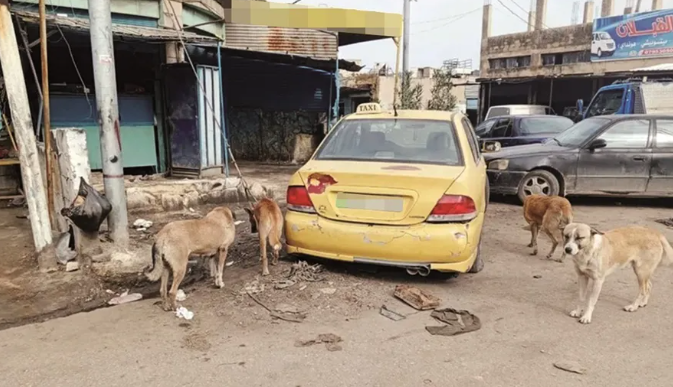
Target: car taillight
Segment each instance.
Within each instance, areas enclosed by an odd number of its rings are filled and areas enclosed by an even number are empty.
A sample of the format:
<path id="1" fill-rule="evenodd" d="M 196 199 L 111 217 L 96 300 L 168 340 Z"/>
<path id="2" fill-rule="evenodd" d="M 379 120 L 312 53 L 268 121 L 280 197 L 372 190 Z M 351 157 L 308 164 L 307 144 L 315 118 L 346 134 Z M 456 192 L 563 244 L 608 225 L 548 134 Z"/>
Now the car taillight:
<path id="1" fill-rule="evenodd" d="M 451 222 L 468 221 L 473 219 L 477 216 L 477 211 L 475 203 L 470 197 L 459 195 L 444 195 L 435 206 L 427 220 L 429 222 L 439 223 L 444 222 Z"/>
<path id="2" fill-rule="evenodd" d="M 286 196 L 287 206 L 288 210 L 307 213 L 316 213 L 315 209 L 306 188 L 302 186 L 289 186 L 287 192 L 287 198 Z"/>

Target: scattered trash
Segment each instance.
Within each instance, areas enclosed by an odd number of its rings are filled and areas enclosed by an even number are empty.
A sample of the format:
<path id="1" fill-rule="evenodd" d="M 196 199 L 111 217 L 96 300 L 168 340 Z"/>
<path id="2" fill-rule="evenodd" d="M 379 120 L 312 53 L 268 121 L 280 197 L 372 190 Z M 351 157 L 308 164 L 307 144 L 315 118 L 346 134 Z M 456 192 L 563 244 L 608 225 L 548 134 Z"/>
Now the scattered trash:
<path id="1" fill-rule="evenodd" d="M 664 225 L 668 227 L 672 227 L 673 229 L 673 218 L 669 218 L 665 219 L 659 219 L 655 221 L 657 222 Z"/>
<path id="2" fill-rule="evenodd" d="M 225 266 L 227 267 L 232 266 L 235 262 L 236 261 L 228 260 L 230 261 L 226 261 Z"/>
<path id="3" fill-rule="evenodd" d="M 77 271 L 79 268 L 79 263 L 76 261 L 71 261 L 66 263 L 65 270 L 66 272 L 70 272 Z"/>
<path id="4" fill-rule="evenodd" d="M 145 231 L 153 225 L 153 223 L 154 222 L 140 218 L 135 221 L 134 220 L 133 226 L 137 231 L 141 231 L 141 232 Z"/>
<path id="5" fill-rule="evenodd" d="M 74 238 L 72 234 L 72 227 L 70 227 L 68 232 L 62 233 L 57 239 L 55 250 L 56 257 L 59 263 L 64 264 L 76 258 L 78 254 L 74 249 Z"/>
<path id="6" fill-rule="evenodd" d="M 398 321 L 402 320 L 406 318 L 406 316 L 400 314 L 387 308 L 387 306 L 386 305 L 382 305 L 380 309 L 380 313 L 381 315 L 390 319 L 394 321 Z"/>
<path id="7" fill-rule="evenodd" d="M 237 226 L 245 222 L 242 222 L 244 221 L 238 220 L 234 222 L 234 225 Z"/>
<path id="8" fill-rule="evenodd" d="M 543 277 L 540 275 L 534 275 L 533 278 L 535 279 L 539 279 Z"/>
<path id="9" fill-rule="evenodd" d="M 176 301 L 181 302 L 186 300 L 187 298 L 186 294 L 185 293 L 182 289 L 178 289 L 176 296 Z"/>
<path id="10" fill-rule="evenodd" d="M 80 184 L 77 197 L 73 201 L 69 207 L 61 209 L 61 214 L 73 221 L 76 226 L 87 232 L 97 232 L 105 219 L 111 211 L 112 207 L 108 199 L 91 186 L 81 177 Z"/>
<path id="11" fill-rule="evenodd" d="M 437 320 L 446 324 L 442 326 L 426 326 L 426 330 L 432 335 L 453 336 L 478 330 L 481 328 L 481 323 L 478 317 L 465 310 L 458 310 L 447 308 L 448 309 L 434 310 L 430 315 Z"/>
<path id="12" fill-rule="evenodd" d="M 403 301 L 417 310 L 428 310 L 433 309 L 439 306 L 440 300 L 436 297 L 418 288 L 407 285 L 399 285 L 395 287 L 394 296 Z"/>
<path id="13" fill-rule="evenodd" d="M 286 279 L 276 281 L 275 286 L 276 289 L 284 289 L 292 286 L 300 282 L 318 282 L 324 280 L 324 278 L 318 274 L 321 273 L 323 269 L 322 265 L 318 264 L 310 265 L 305 261 L 299 261 L 292 265 L 289 273 Z"/>
<path id="14" fill-rule="evenodd" d="M 324 343 L 328 351 L 341 351 L 342 347 L 338 343 L 342 342 L 342 338 L 334 334 L 329 333 L 327 334 L 320 334 L 316 339 L 303 341 L 299 340 L 295 343 L 295 347 L 306 347 L 319 344 Z"/>
<path id="15" fill-rule="evenodd" d="M 586 368 L 584 368 L 578 363 L 570 361 L 559 361 L 559 362 L 552 363 L 554 367 L 568 372 L 579 374 L 581 375 L 586 373 Z"/>
<path id="16" fill-rule="evenodd" d="M 257 294 L 262 293 L 265 289 L 265 284 L 261 283 L 257 280 L 254 280 L 244 285 L 243 289 L 240 292 L 240 294 Z"/>
<path id="17" fill-rule="evenodd" d="M 137 301 L 142 299 L 142 294 L 138 293 L 127 294 L 129 293 L 125 291 L 125 293 L 108 301 L 109 306 L 110 305 L 119 305 L 132 302 Z"/>
<path id="18" fill-rule="evenodd" d="M 268 311 L 273 318 L 279 319 L 290 322 L 295 322 L 300 323 L 307 317 L 305 313 L 299 312 L 297 309 L 290 306 L 289 308 L 284 308 L 284 310 L 273 310 L 268 307 L 252 294 L 251 293 L 247 293 L 250 298 L 254 300 L 257 304 L 261 306 Z M 282 304 L 278 307 L 284 307 Z"/>
<path id="19" fill-rule="evenodd" d="M 11 200 L 8 205 L 10 207 L 23 207 L 26 203 L 26 198 L 23 196 L 19 197 L 18 197 Z"/>
<path id="20" fill-rule="evenodd" d="M 177 308 L 176 313 L 176 317 L 181 318 L 187 320 L 192 320 L 194 316 L 194 313 L 186 308 L 181 306 L 182 307 Z"/>
<path id="21" fill-rule="evenodd" d="M 108 294 L 115 294 L 115 292 L 109 289 L 107 289 L 104 291 Z"/>
<path id="22" fill-rule="evenodd" d="M 331 295 L 336 293 L 337 289 L 333 288 L 324 288 L 320 289 L 320 292 L 324 294 Z"/>
<path id="23" fill-rule="evenodd" d="M 276 282 L 274 286 L 275 289 L 284 289 L 294 285 L 296 282 L 291 280 L 285 279 L 286 280 L 281 280 Z"/>

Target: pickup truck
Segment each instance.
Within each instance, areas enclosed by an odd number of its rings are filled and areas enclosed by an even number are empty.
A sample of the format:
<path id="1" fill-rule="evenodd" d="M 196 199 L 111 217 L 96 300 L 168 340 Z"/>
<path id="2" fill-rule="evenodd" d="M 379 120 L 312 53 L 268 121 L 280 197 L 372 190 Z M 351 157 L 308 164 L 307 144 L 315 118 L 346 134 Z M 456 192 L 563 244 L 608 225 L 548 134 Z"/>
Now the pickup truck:
<path id="1" fill-rule="evenodd" d="M 486 120 L 474 130 L 479 139 L 481 147 L 484 148 L 484 143 L 498 142 L 502 148 L 517 145 L 524 145 L 528 144 L 541 143 L 571 127 L 574 122 L 570 119 L 562 116 L 540 115 L 515 115 L 511 116 L 501 116 Z"/>
<path id="2" fill-rule="evenodd" d="M 603 115 L 646 114 L 673 114 L 673 83 L 670 79 L 664 80 L 648 81 L 644 79 L 617 81 L 611 85 L 600 88 L 587 107 L 583 109 L 583 101 L 578 101 L 577 107 L 582 119 Z"/>

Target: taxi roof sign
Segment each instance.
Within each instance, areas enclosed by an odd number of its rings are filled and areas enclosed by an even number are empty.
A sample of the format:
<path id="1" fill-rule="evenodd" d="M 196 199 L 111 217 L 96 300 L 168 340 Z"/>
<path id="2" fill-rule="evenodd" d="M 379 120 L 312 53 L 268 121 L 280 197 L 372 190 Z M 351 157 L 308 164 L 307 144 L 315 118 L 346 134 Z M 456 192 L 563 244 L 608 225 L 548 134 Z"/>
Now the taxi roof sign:
<path id="1" fill-rule="evenodd" d="M 376 103 L 363 103 L 358 106 L 356 110 L 356 114 L 365 114 L 380 113 L 382 112 L 382 108 L 380 104 Z"/>

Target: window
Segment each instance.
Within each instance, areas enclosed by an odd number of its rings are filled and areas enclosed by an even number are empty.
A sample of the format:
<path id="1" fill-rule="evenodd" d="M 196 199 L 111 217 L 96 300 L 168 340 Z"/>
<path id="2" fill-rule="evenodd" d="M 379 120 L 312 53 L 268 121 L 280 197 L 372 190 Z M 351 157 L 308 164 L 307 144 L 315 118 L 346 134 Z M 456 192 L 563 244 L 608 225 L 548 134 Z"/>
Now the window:
<path id="1" fill-rule="evenodd" d="M 615 113 L 621 108 L 624 91 L 623 89 L 617 89 L 615 90 L 610 90 L 604 91 L 597 95 L 588 109 L 587 118 L 590 117 L 602 115 L 610 115 Z"/>
<path id="2" fill-rule="evenodd" d="M 608 119 L 602 118 L 592 118 L 581 121 L 555 137 L 555 141 L 558 145 L 571 148 L 576 148 L 582 145 L 590 138 L 591 138 L 610 122 Z"/>
<path id="3" fill-rule="evenodd" d="M 493 129 L 490 137 L 495 138 L 499 138 L 506 137 L 510 136 L 511 132 L 511 119 L 499 119 Z"/>
<path id="4" fill-rule="evenodd" d="M 607 144 L 606 148 L 631 148 L 642 149 L 647 147 L 650 123 L 648 120 L 630 120 L 619 122 L 600 135 L 599 138 L 605 140 Z"/>
<path id="5" fill-rule="evenodd" d="M 488 137 L 490 136 L 490 132 L 493 127 L 497 121 L 498 120 L 488 120 L 483 122 L 479 125 L 478 126 L 475 131 L 477 136 L 484 137 Z"/>
<path id="6" fill-rule="evenodd" d="M 504 58 L 489 59 L 489 67 L 492 69 L 515 68 L 523 68 L 530 67 L 531 63 L 531 56 L 530 55 L 526 56 L 523 56 Z"/>
<path id="7" fill-rule="evenodd" d="M 510 109 L 505 107 L 493 107 L 491 108 L 490 108 L 487 114 L 487 117 L 490 118 L 502 116 L 510 115 Z"/>
<path id="8" fill-rule="evenodd" d="M 440 164 L 445 165 L 462 165 L 461 151 L 456 141 L 454 126 L 449 121 L 429 120 L 394 119 L 354 119 L 342 121 L 331 132 L 318 152 L 316 159 L 321 160 L 340 160 L 373 161 Z"/>
<path id="9" fill-rule="evenodd" d="M 521 119 L 520 126 L 521 134 L 528 135 L 532 135 L 545 133 L 554 134 L 559 133 L 569 128 L 574 124 L 572 120 L 564 117 L 560 117 L 550 116 L 551 117 L 539 118 L 525 118 Z"/>
<path id="10" fill-rule="evenodd" d="M 465 129 L 466 135 L 474 158 L 475 164 L 478 164 L 480 159 L 480 151 L 478 141 L 476 137 L 475 133 L 470 121 L 465 118 L 462 119 L 462 124 Z"/>
<path id="11" fill-rule="evenodd" d="M 656 148 L 673 148 L 673 120 L 658 120 L 657 123 Z"/>

